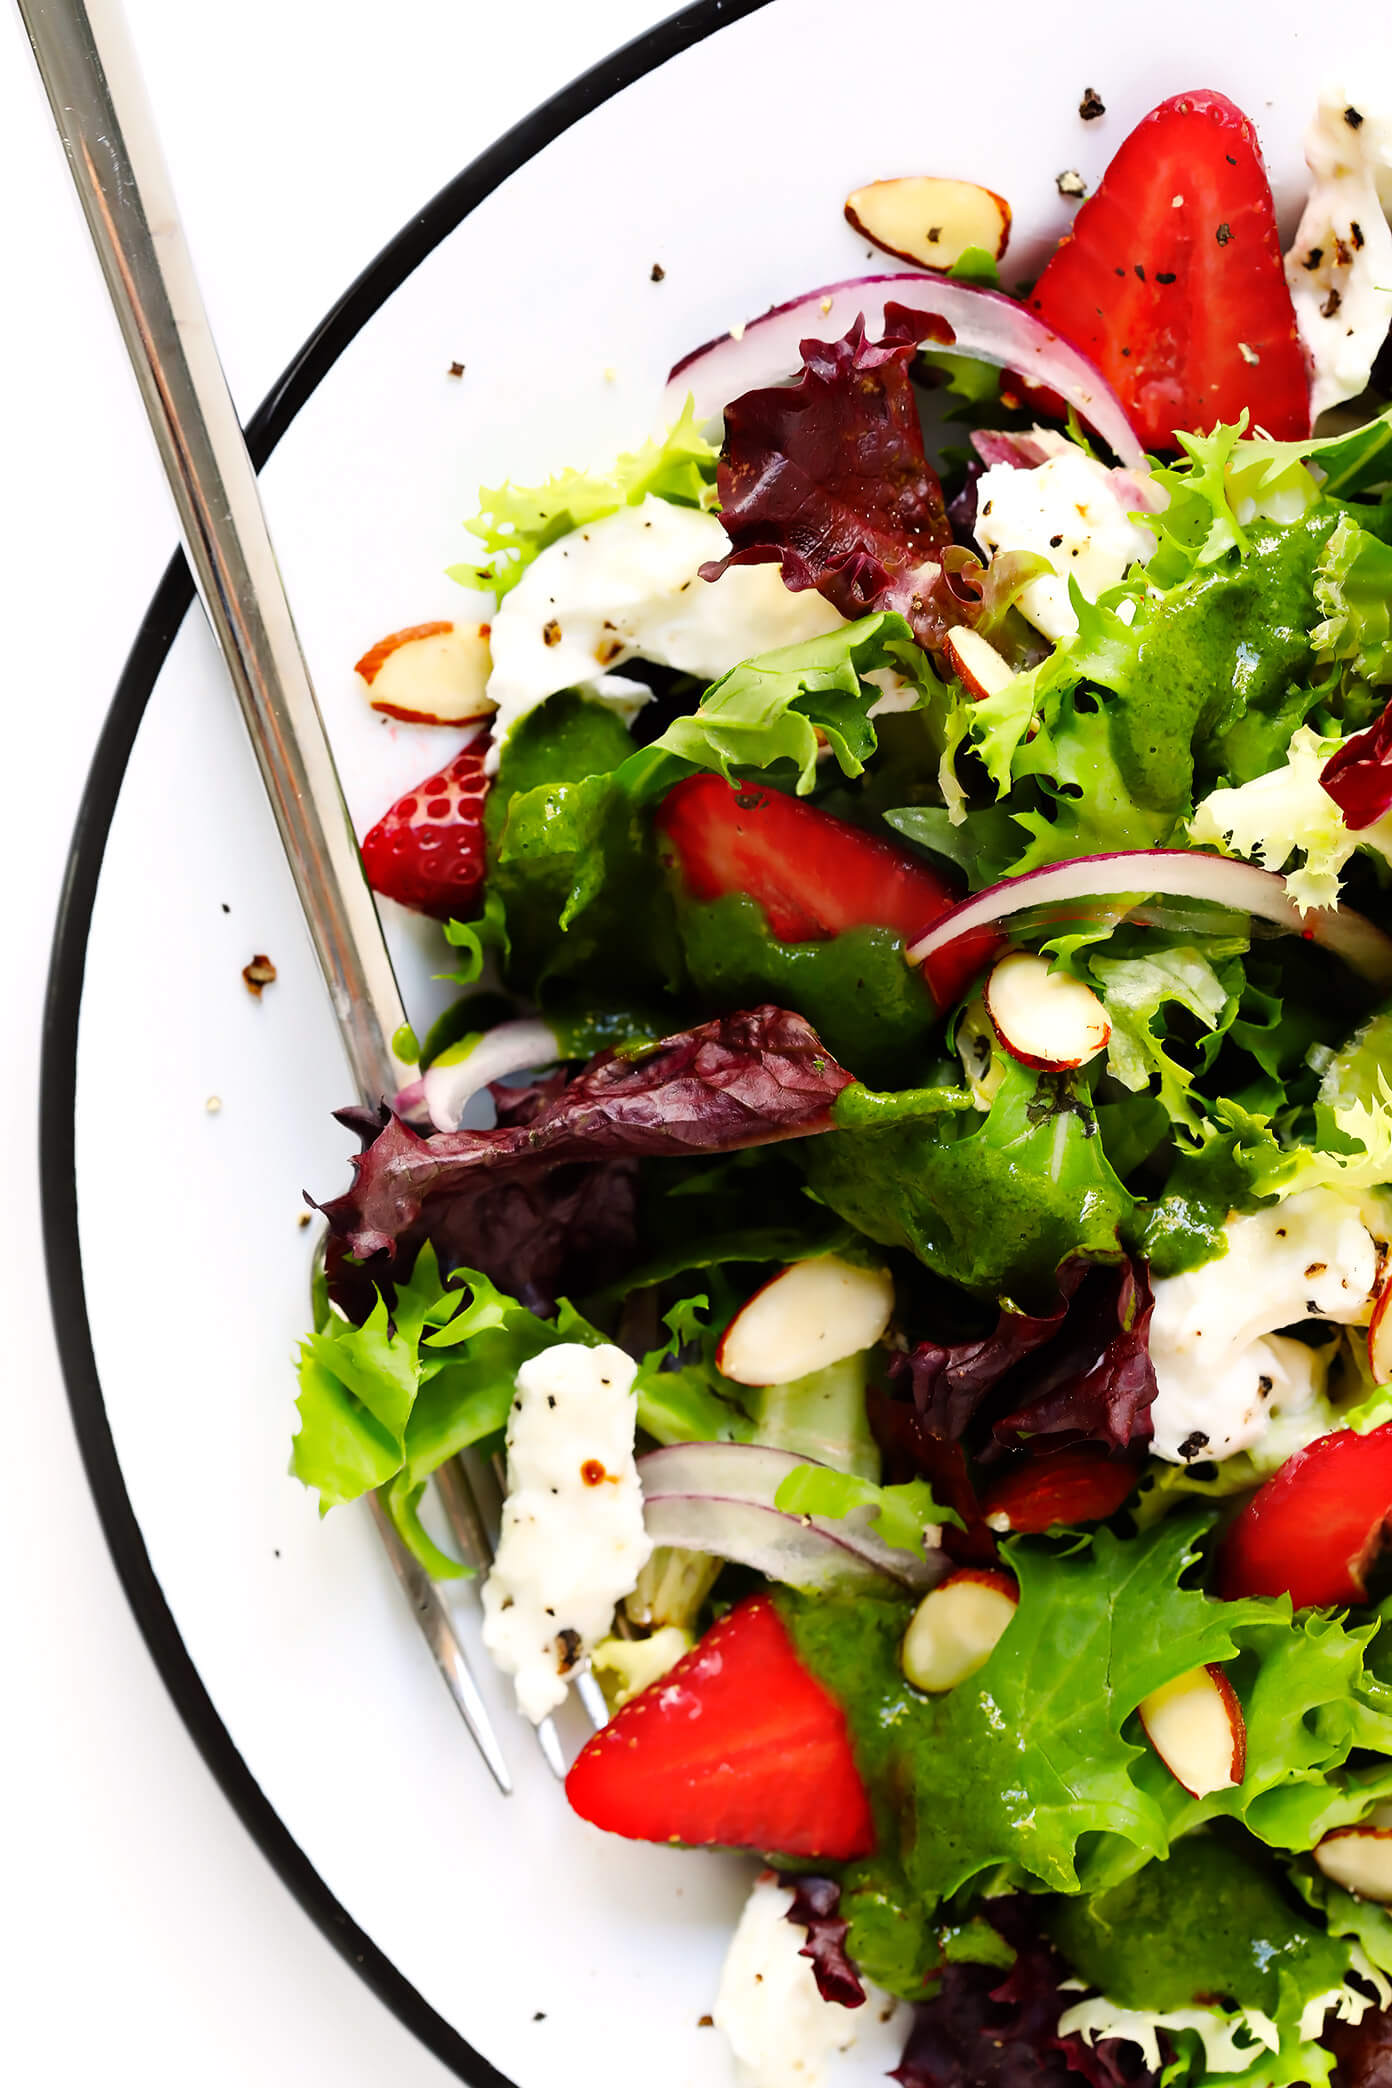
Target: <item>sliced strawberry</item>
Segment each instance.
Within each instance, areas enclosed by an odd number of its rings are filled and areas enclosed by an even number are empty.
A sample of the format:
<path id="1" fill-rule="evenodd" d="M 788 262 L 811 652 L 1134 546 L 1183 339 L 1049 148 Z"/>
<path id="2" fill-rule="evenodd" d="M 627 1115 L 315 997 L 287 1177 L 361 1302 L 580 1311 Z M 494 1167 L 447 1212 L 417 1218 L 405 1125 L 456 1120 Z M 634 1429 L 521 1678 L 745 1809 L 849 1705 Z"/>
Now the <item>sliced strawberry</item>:
<path id="1" fill-rule="evenodd" d="M 490 783 L 483 769 L 489 742 L 486 737 L 472 741 L 443 769 L 429 777 L 394 804 L 363 840 L 361 853 L 371 889 L 410 908 L 439 919 L 468 918 L 476 909 L 485 876 L 483 809 Z"/>
<path id="2" fill-rule="evenodd" d="M 731 1610 L 669 1673 L 624 1705 L 607 1726 L 585 1746 L 566 1778 L 567 1797 L 577 1814 L 608 1831 L 634 1839 L 744 1848 L 841 1861 L 870 1853 L 875 1841 L 873 1819 L 838 1704 L 800 1664 L 771 1600 L 756 1595 Z"/>
<path id="3" fill-rule="evenodd" d="M 1251 123 L 1228 98 L 1211 90 L 1175 96 L 1149 113 L 1125 141 L 1039 279 L 1030 303 L 1048 325 L 1092 359 L 1117 392 L 1141 441 L 1151 449 L 1173 449 L 1178 430 L 1205 432 L 1248 409 L 1253 423 L 1277 439 L 1304 437 L 1310 429 L 1309 376 L 1284 272 L 1271 192 Z"/>
<path id="4" fill-rule="evenodd" d="M 758 901 L 774 936 L 787 943 L 826 940 L 852 927 L 872 925 L 894 929 L 909 943 L 955 903 L 959 895 L 930 868 L 904 851 L 797 798 L 764 788 L 735 788 L 714 774 L 697 774 L 674 786 L 657 809 L 657 826 L 673 849 L 688 892 L 703 902 L 741 891 Z"/>
<path id="5" fill-rule="evenodd" d="M 1290 1594 L 1295 1607 L 1358 1604 L 1367 1600 L 1366 1576 L 1382 1548 L 1392 1516 L 1392 1423 L 1361 1435 L 1346 1429 L 1324 1436 L 1292 1455 L 1250 1500 L 1229 1529 L 1219 1561 L 1219 1591 L 1225 1599 Z"/>
<path id="6" fill-rule="evenodd" d="M 1071 1526 L 1105 1520 L 1121 1507 L 1137 1484 L 1137 1468 L 1130 1463 L 1100 1455 L 1094 1450 L 1078 1448 L 1033 1457 L 1009 1467 L 986 1489 L 980 1510 L 992 1527 L 1025 1534 L 1040 1533 L 1056 1525 Z"/>

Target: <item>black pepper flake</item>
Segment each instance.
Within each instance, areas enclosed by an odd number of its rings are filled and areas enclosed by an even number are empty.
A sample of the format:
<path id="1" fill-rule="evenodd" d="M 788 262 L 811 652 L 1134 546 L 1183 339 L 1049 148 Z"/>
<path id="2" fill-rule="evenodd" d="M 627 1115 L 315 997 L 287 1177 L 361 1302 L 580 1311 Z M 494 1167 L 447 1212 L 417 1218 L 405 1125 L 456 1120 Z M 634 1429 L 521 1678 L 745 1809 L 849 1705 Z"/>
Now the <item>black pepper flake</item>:
<path id="1" fill-rule="evenodd" d="M 654 283 L 659 283 L 665 280 L 666 272 L 663 266 L 657 262 L 653 262 L 650 273 L 650 280 Z"/>
<path id="2" fill-rule="evenodd" d="M 1121 353 L 1124 358 L 1129 358 L 1131 354 L 1131 348 L 1128 346 L 1122 346 Z"/>
<path id="3" fill-rule="evenodd" d="M 1274 1380 L 1266 1374 L 1259 1375 L 1258 1385 L 1259 1395 L 1264 1399 L 1269 1397 L 1274 1387 Z"/>
<path id="4" fill-rule="evenodd" d="M 221 910 L 225 915 L 230 913 L 230 905 L 225 902 L 220 902 Z"/>
<path id="5" fill-rule="evenodd" d="M 1060 533 L 1052 536 L 1049 541 L 1051 548 L 1057 548 L 1061 546 L 1063 542 L 1063 535 Z"/>
<path id="6" fill-rule="evenodd" d="M 1323 247 L 1312 247 L 1308 252 L 1302 264 L 1307 271 L 1313 271 L 1319 267 L 1323 258 Z"/>
<path id="7" fill-rule="evenodd" d="M 1225 247 L 1231 240 L 1233 235 L 1229 224 L 1225 221 L 1218 225 L 1215 236 L 1218 244 Z"/>
<path id="8" fill-rule="evenodd" d="M 1359 110 L 1350 105 L 1343 112 L 1345 122 L 1354 130 L 1360 129 L 1364 121 L 1364 116 Z"/>
<path id="9" fill-rule="evenodd" d="M 1117 277 L 1125 279 L 1126 271 L 1124 267 L 1119 265 L 1114 268 L 1114 272 Z"/>
<path id="10" fill-rule="evenodd" d="M 1067 169 L 1056 175 L 1056 187 L 1059 194 L 1066 198 L 1082 201 L 1087 195 L 1087 186 L 1079 171 L 1075 169 Z"/>
<path id="11" fill-rule="evenodd" d="M 1333 318 L 1339 311 L 1341 304 L 1341 293 L 1337 287 L 1331 287 L 1326 299 L 1320 308 L 1321 315 L 1326 318 Z"/>
<path id="12" fill-rule="evenodd" d="M 1357 221 L 1350 221 L 1350 238 L 1353 248 L 1357 251 L 1361 251 L 1365 244 L 1365 238 L 1360 225 Z"/>
<path id="13" fill-rule="evenodd" d="M 546 2020 L 546 2011 L 537 2010 L 533 2012 L 532 2021 L 537 2022 Z"/>
<path id="14" fill-rule="evenodd" d="M 560 1672 L 564 1674 L 570 1672 L 575 1666 L 580 1656 L 582 1642 L 579 1632 L 567 1626 L 558 1635 L 557 1642 L 561 1652 Z"/>
<path id="15" fill-rule="evenodd" d="M 555 618 L 548 620 L 543 627 L 542 634 L 544 644 L 549 648 L 553 647 L 560 642 L 562 635 L 561 625 Z"/>
<path id="16" fill-rule="evenodd" d="M 1105 104 L 1095 88 L 1090 86 L 1085 88 L 1078 109 L 1079 116 L 1085 122 L 1096 120 L 1106 113 Z"/>
<path id="17" fill-rule="evenodd" d="M 942 226 L 934 226 L 929 228 L 927 235 L 928 243 L 935 244 L 939 242 L 941 238 Z"/>
<path id="18" fill-rule="evenodd" d="M 452 360 L 448 368 L 447 375 L 456 379 L 461 378 L 465 373 L 465 365 L 457 360 Z"/>
<path id="19" fill-rule="evenodd" d="M 1203 1449 L 1208 1447 L 1211 1437 L 1205 1432 L 1195 1429 L 1179 1446 L 1179 1457 L 1186 1462 L 1192 1461 Z"/>
<path id="20" fill-rule="evenodd" d="M 1140 264 L 1134 264 L 1134 272 L 1137 278 L 1142 282 L 1146 282 L 1146 274 L 1144 266 Z"/>
<path id="21" fill-rule="evenodd" d="M 1155 280 L 1157 284 L 1167 286 L 1172 284 L 1177 280 L 1176 271 L 1162 271 L 1156 273 Z"/>

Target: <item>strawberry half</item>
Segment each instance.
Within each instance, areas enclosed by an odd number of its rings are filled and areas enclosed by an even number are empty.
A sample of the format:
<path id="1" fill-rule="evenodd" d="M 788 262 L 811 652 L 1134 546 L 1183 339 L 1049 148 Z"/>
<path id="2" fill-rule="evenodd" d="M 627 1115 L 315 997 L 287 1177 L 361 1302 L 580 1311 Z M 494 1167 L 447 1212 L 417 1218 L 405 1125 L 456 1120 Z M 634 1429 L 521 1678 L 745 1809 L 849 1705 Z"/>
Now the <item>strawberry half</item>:
<path id="1" fill-rule="evenodd" d="M 1177 430 L 1205 432 L 1248 411 L 1254 425 L 1283 440 L 1306 436 L 1310 428 L 1310 380 L 1285 277 L 1270 188 L 1251 123 L 1231 101 L 1215 91 L 1198 91 L 1173 97 L 1152 111 L 1126 139 L 1041 276 L 1029 303 L 1044 322 L 1092 359 L 1120 397 L 1141 442 L 1151 449 L 1173 449 Z"/>
<path id="2" fill-rule="evenodd" d="M 739 891 L 757 900 L 775 937 L 787 943 L 826 940 L 852 927 L 872 925 L 894 929 L 909 943 L 954 904 L 958 895 L 929 867 L 896 847 L 799 799 L 767 788 L 735 788 L 713 773 L 686 778 L 667 793 L 658 809 L 655 823 L 670 845 L 690 896 L 704 902 Z"/>
<path id="3" fill-rule="evenodd" d="M 840 1706 L 800 1664 L 771 1600 L 757 1595 L 734 1608 L 670 1672 L 622 1707 L 581 1752 L 565 1780 L 568 1799 L 578 1815 L 611 1833 L 642 1840 L 744 1848 L 831 1860 L 847 1860 L 871 1852 L 876 1838 L 869 1802 L 854 1759 Z"/>
<path id="4" fill-rule="evenodd" d="M 1248 1502 L 1228 1531 L 1219 1561 L 1219 1593 L 1226 1599 L 1289 1594 L 1295 1607 L 1361 1604 L 1368 1600 L 1366 1576 L 1385 1544 L 1392 1519 L 1392 1423 L 1361 1435 L 1347 1429 L 1324 1436 L 1291 1456 Z"/>
<path id="5" fill-rule="evenodd" d="M 476 909 L 486 873 L 483 810 L 490 782 L 483 770 L 489 742 L 486 736 L 471 742 L 447 765 L 397 801 L 369 832 L 360 847 L 366 875 L 373 891 L 437 919 L 468 918 Z"/>
<path id="6" fill-rule="evenodd" d="M 1041 1533 L 1055 1526 L 1070 1526 L 1101 1521 L 1116 1513 L 1137 1486 L 1137 1465 L 1097 1454 L 1095 1450 L 1081 1447 L 1037 1455 L 1007 1468 L 986 1488 L 979 1510 L 991 1527 L 1017 1533 Z"/>

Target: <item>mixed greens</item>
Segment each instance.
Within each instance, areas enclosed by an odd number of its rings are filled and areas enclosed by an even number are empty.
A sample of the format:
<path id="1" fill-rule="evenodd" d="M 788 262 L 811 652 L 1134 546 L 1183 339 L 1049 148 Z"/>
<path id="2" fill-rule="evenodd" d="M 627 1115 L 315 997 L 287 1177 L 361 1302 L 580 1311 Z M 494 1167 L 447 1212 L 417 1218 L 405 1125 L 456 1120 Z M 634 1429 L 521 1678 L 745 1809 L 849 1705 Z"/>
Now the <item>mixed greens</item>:
<path id="1" fill-rule="evenodd" d="M 773 1863 L 732 1952 L 719 2016 L 760 2088 L 738 1986 L 771 1893 L 833 2016 L 878 1990 L 914 2008 L 898 2078 L 910 2088 L 1089 2082 L 1378 2083 L 1392 2055 L 1392 1638 L 1378 1556 L 1392 1505 L 1392 1320 L 1381 1326 L 1392 1197 L 1392 414 L 1374 386 L 1333 433 L 1310 433 L 1308 375 L 1252 130 L 1221 96 L 1186 96 L 1148 117 L 1113 164 L 1141 260 L 1102 270 L 1178 300 L 1138 360 L 1067 311 L 1103 219 L 1080 217 L 1026 305 L 995 291 L 991 257 L 814 292 L 677 369 L 674 425 L 605 472 L 486 492 L 459 581 L 492 594 L 490 737 L 475 738 L 383 822 L 406 898 L 443 919 L 463 995 L 416 1049 L 414 1077 L 363 1133 L 351 1187 L 331 1200 L 322 1314 L 303 1345 L 294 1469 L 327 1510 L 374 1491 L 433 1575 L 466 1574 L 420 1515 L 428 1480 L 465 1450 L 510 1462 L 486 1640 L 524 1688 L 511 1631 L 536 1611 L 543 1711 L 589 1659 L 616 1711 L 570 1772 L 575 1811 L 615 1833 L 758 1850 Z M 1225 214 L 1203 262 L 1174 264 L 1142 201 L 1218 147 Z M 947 383 L 961 449 L 926 443 L 920 411 Z M 849 329 L 786 348 L 820 308 Z M 1158 427 L 1157 369 L 1187 326 Z M 607 1544 L 630 1561 L 611 1587 L 592 1560 Z M 419 836 L 448 826 L 437 873 Z M 762 628 L 790 641 L 728 652 Z"/>

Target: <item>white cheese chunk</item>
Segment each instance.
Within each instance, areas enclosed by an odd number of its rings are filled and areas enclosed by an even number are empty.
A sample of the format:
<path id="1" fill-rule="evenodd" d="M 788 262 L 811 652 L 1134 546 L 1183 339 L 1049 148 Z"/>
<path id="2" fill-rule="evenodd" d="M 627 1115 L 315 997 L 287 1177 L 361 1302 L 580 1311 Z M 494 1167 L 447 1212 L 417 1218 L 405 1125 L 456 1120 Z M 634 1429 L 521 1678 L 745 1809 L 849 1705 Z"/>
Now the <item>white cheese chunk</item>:
<path id="1" fill-rule="evenodd" d="M 650 496 L 557 540 L 540 553 L 499 607 L 491 623 L 492 668 L 486 694 L 496 705 L 495 748 L 525 713 L 557 690 L 575 688 L 610 697 L 617 686 L 606 671 L 635 656 L 711 681 L 747 658 L 830 632 L 845 620 L 812 589 L 794 593 L 784 585 L 776 564 L 734 566 L 713 583 L 700 578 L 700 566 L 726 556 L 730 543 L 716 515 Z"/>
<path id="2" fill-rule="evenodd" d="M 609 1629 L 616 1603 L 633 1589 L 652 1548 L 644 1525 L 642 1493 L 633 1455 L 636 1424 L 635 1363 L 617 1347 L 561 1342 L 521 1365 L 508 1427 L 507 1491 L 496 1558 L 483 1589 L 483 1642 L 499 1667 L 514 1678 L 519 1709 L 538 1723 L 565 1699 L 568 1674 Z"/>
<path id="3" fill-rule="evenodd" d="M 1172 1462 L 1221 1460 L 1269 1440 L 1286 1455 L 1324 1430 L 1330 1416 L 1323 1400 L 1330 1353 L 1275 1334 L 1275 1330 L 1315 1318 L 1342 1325 L 1364 1322 L 1370 1315 L 1378 1274 L 1378 1247 L 1354 1204 L 1329 1188 L 1314 1188 L 1258 1213 L 1230 1218 L 1225 1227 L 1227 1253 L 1191 1272 L 1157 1280 L 1149 1343 L 1158 1389 L 1152 1413 L 1154 1454 Z"/>
<path id="4" fill-rule="evenodd" d="M 979 478 L 975 535 L 989 555 L 1019 550 L 1036 553 L 1050 561 L 1055 575 L 1030 581 L 1019 596 L 1018 609 L 1042 634 L 1056 642 L 1079 628 L 1067 588 L 1071 577 L 1089 602 L 1120 581 L 1133 563 L 1147 561 L 1156 547 L 1152 532 L 1130 520 L 1130 508 L 1139 505 L 1137 475 L 1114 473 L 1071 443 L 1031 469 L 996 463 Z"/>
<path id="5" fill-rule="evenodd" d="M 1392 203 L 1392 97 L 1371 105 L 1361 92 L 1350 94 L 1336 84 L 1323 93 L 1304 148 L 1314 184 L 1285 266 L 1300 335 L 1312 362 L 1312 413 L 1316 415 L 1363 392 L 1392 322 L 1392 235 L 1385 212 Z"/>
<path id="6" fill-rule="evenodd" d="M 822 2088 L 830 2062 L 857 2042 L 886 2045 L 884 2054 L 857 2060 L 857 2073 L 873 2079 L 890 2064 L 899 2011 L 886 1995 L 866 1983 L 866 2002 L 853 2010 L 821 1998 L 810 1959 L 799 1955 L 806 1940 L 805 1929 L 786 1920 L 795 1895 L 767 1871 L 757 1880 L 743 1911 L 724 1964 L 712 2016 L 734 2051 L 741 2088 Z"/>

